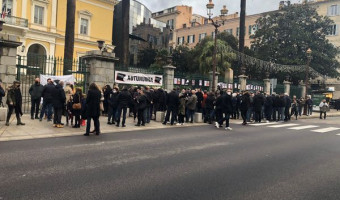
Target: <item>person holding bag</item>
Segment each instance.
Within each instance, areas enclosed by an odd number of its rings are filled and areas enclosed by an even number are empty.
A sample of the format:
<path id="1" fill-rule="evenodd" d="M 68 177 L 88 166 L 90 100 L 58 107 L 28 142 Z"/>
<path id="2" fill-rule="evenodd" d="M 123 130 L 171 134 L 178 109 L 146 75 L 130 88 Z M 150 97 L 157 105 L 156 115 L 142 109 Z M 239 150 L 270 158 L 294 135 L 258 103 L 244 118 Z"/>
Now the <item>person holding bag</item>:
<path id="1" fill-rule="evenodd" d="M 80 128 L 81 119 L 80 118 L 81 113 L 82 109 L 82 102 L 83 98 L 82 89 L 80 88 L 76 88 L 76 91 L 74 95 L 73 96 L 72 112 L 75 118 L 75 126 L 74 124 L 73 128 Z"/>
<path id="2" fill-rule="evenodd" d="M 322 119 L 322 114 L 324 114 L 324 119 L 326 119 L 326 113 L 328 109 L 329 105 L 327 103 L 325 99 L 324 98 L 320 104 L 319 103 L 320 113 L 320 119 Z"/>

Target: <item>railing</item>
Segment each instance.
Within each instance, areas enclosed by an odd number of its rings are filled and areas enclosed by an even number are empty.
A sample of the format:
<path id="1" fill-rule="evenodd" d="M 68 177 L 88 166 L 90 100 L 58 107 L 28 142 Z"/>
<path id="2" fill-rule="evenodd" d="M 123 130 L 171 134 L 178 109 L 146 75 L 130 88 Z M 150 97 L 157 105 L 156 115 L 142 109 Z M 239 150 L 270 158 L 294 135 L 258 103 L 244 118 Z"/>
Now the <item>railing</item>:
<path id="1" fill-rule="evenodd" d="M 7 24 L 17 26 L 23 27 L 24 28 L 28 28 L 28 19 L 21 18 L 13 16 L 7 16 L 4 18 L 5 24 Z"/>

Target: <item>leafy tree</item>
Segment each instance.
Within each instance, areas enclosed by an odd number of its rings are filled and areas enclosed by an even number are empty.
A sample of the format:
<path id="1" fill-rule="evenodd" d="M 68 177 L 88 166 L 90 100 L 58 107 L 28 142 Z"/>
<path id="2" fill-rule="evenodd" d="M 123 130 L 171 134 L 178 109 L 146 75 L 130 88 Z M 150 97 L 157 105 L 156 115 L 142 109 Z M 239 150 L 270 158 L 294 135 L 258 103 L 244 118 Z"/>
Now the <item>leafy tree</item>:
<path id="1" fill-rule="evenodd" d="M 330 27 L 335 23 L 327 17 L 318 15 L 316 9 L 306 4 L 305 4 L 287 6 L 278 12 L 271 13 L 258 19 L 257 22 L 259 28 L 254 37 L 253 46 L 255 50 L 255 56 L 260 59 L 281 64 L 296 65 L 305 65 L 307 62 L 307 56 L 306 52 L 309 47 L 314 52 L 312 53 L 313 59 L 311 63 L 311 67 L 321 73 L 333 77 L 338 75 L 337 69 L 340 65 L 336 58 L 339 50 L 329 42 L 326 37 L 330 31 Z M 294 80 L 299 80 L 304 79 L 304 74 L 296 74 L 292 74 Z"/>
<path id="2" fill-rule="evenodd" d="M 138 57 L 139 59 L 138 66 L 145 68 L 151 67 L 149 66 L 154 63 L 157 55 L 157 50 L 152 48 L 145 48 L 147 49 L 140 50 L 139 53 Z"/>
<path id="3" fill-rule="evenodd" d="M 233 61 L 236 57 L 237 56 L 228 49 L 229 48 L 230 48 L 226 41 L 222 41 L 224 40 L 217 39 L 217 44 L 216 49 L 217 47 L 216 61 L 217 71 L 221 73 L 224 73 L 226 69 L 230 68 L 231 66 L 231 61 Z M 214 47 L 215 45 L 213 40 L 207 40 L 204 44 L 199 59 L 200 62 L 199 67 L 199 71 L 204 74 L 208 74 L 210 70 L 211 71 L 212 71 L 213 61 L 213 57 Z"/>
<path id="4" fill-rule="evenodd" d="M 198 69 L 196 68 L 195 70 L 195 65 L 193 61 L 194 60 L 193 51 L 193 50 L 189 48 L 190 47 L 183 45 L 179 45 L 181 46 L 178 46 L 174 49 L 172 54 L 173 60 L 173 64 L 176 68 L 176 72 L 181 73 L 189 73 L 193 72 Z"/>

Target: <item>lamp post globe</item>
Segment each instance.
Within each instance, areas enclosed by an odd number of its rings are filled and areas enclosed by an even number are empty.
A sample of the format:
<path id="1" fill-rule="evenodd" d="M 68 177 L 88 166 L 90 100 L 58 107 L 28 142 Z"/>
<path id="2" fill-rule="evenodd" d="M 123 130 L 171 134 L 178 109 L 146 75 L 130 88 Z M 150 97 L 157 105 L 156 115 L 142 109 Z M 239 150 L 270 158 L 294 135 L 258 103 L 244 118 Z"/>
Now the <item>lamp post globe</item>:
<path id="1" fill-rule="evenodd" d="M 214 4 L 212 1 L 213 0 L 209 0 L 209 2 L 206 6 L 207 10 L 207 15 L 209 16 L 209 20 L 213 14 Z"/>

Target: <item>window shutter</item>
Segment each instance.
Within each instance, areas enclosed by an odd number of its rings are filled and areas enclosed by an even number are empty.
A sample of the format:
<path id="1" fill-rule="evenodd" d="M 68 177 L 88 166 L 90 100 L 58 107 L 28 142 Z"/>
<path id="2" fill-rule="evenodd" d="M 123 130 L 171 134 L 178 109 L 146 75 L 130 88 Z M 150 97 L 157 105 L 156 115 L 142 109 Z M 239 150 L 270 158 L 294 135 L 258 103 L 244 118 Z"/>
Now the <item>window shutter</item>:
<path id="1" fill-rule="evenodd" d="M 330 16 L 331 16 L 331 14 L 332 6 L 329 6 L 328 8 L 327 15 Z"/>
<path id="2" fill-rule="evenodd" d="M 336 15 L 340 15 L 340 6 L 338 5 L 336 5 L 336 12 L 337 10 Z"/>
<path id="3" fill-rule="evenodd" d="M 249 25 L 249 35 L 253 34 L 252 33 L 252 25 Z"/>
<path id="4" fill-rule="evenodd" d="M 193 35 L 193 41 L 191 42 L 195 43 L 195 35 Z"/>

